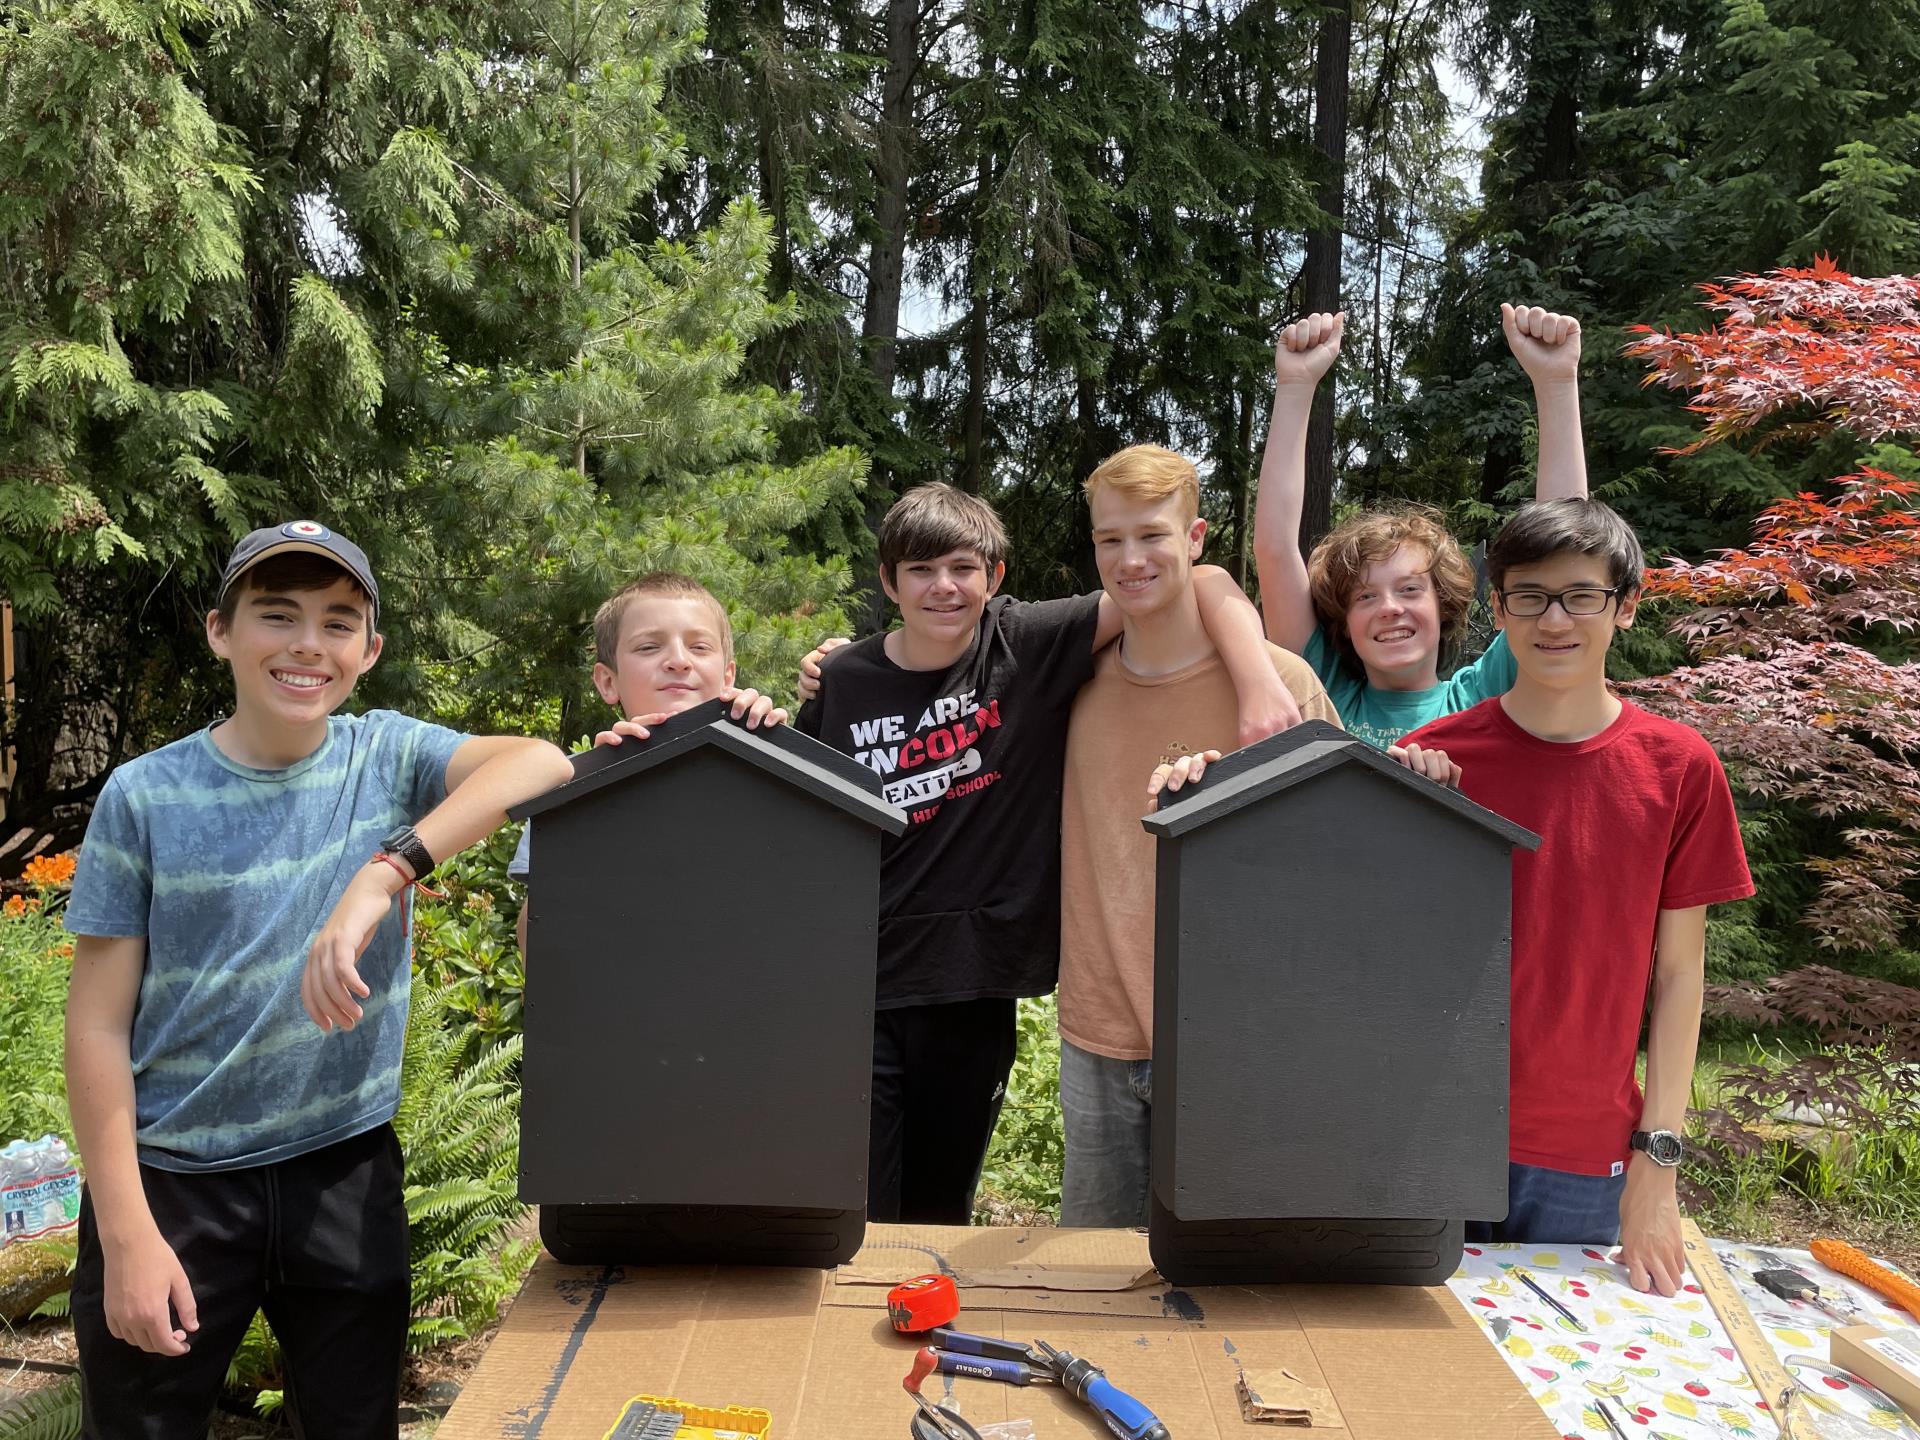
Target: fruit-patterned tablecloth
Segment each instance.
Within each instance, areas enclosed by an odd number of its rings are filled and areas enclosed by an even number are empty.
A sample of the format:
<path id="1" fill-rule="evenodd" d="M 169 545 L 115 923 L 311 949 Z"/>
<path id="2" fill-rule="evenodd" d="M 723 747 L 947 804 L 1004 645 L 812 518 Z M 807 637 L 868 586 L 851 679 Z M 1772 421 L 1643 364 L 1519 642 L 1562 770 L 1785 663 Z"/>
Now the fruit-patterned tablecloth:
<path id="1" fill-rule="evenodd" d="M 1707 1436 L 1773 1440 L 1777 1433 L 1722 1326 L 1696 1284 L 1670 1299 L 1636 1293 L 1603 1248 L 1495 1244 L 1470 1246 L 1449 1287 L 1478 1322 L 1564 1436 L 1613 1440 L 1595 1401 L 1603 1398 L 1626 1435 L 1652 1440 L 1707 1440 Z M 1812 1306 L 1777 1299 L 1752 1280 L 1752 1271 L 1786 1264 L 1813 1279 L 1825 1295 L 1843 1294 L 1859 1308 L 1864 1321 L 1897 1332 L 1916 1328 L 1912 1318 L 1798 1251 L 1714 1240 L 1715 1249 L 1779 1355 L 1827 1361 L 1829 1316 Z M 1801 1366 L 1795 1377 L 1891 1437 L 1919 1434 L 1880 1398 L 1813 1367 Z M 1510 1272 L 1518 1267 L 1582 1321 L 1587 1334 L 1573 1327 Z"/>

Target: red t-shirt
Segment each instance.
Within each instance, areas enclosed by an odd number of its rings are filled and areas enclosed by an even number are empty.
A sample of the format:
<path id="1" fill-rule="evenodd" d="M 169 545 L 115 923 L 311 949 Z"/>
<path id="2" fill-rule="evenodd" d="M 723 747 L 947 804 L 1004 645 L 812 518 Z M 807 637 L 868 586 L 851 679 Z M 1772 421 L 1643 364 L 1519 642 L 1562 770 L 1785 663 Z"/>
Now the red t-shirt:
<path id="1" fill-rule="evenodd" d="M 1520 728 L 1496 698 L 1424 726 L 1406 740 L 1442 749 L 1463 768 L 1462 793 L 1543 837 L 1539 851 L 1513 854 L 1513 896 L 1510 1156 L 1517 1163 L 1603 1176 L 1627 1160 L 1643 1106 L 1634 1066 L 1649 989 L 1658 912 L 1742 899 L 1754 893 L 1728 784 L 1717 756 L 1695 731 L 1624 702 L 1617 720 L 1598 735 L 1571 744 L 1544 740 Z"/>

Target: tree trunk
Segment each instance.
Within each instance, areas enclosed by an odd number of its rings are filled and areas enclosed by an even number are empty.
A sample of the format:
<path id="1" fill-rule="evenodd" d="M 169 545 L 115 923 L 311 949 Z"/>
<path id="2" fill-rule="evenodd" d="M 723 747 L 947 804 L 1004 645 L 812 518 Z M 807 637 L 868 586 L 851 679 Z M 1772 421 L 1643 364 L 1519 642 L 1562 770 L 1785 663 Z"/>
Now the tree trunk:
<path id="1" fill-rule="evenodd" d="M 1258 404 L 1257 392 L 1250 384 L 1240 390 L 1235 472 L 1237 501 L 1235 539 L 1234 574 L 1243 591 L 1248 590 L 1253 514 L 1253 500 L 1258 471 L 1252 460 L 1253 417 Z"/>
<path id="2" fill-rule="evenodd" d="M 1248 589 L 1255 498 L 1259 469 L 1253 450 L 1254 413 L 1259 404 L 1260 388 L 1249 382 L 1239 387 L 1239 420 L 1236 452 L 1239 462 L 1235 472 L 1238 478 L 1236 489 L 1235 576 L 1244 592 Z M 1255 273 L 1262 278 L 1268 275 L 1270 241 L 1269 232 L 1257 224 L 1250 239 Z M 1262 79 L 1257 116 L 1263 133 L 1272 133 L 1272 84 L 1270 75 Z"/>
<path id="3" fill-rule="evenodd" d="M 569 118 L 568 188 L 568 212 L 572 289 L 578 294 L 582 281 L 582 208 L 583 194 L 580 161 L 579 128 L 580 119 L 577 105 Z M 572 27 L 568 39 L 570 49 L 567 68 L 568 86 L 570 92 L 579 84 L 580 0 L 573 0 L 571 11 Z M 584 410 L 576 410 L 573 463 L 577 474 L 584 478 L 587 473 L 587 442 Z M 576 362 L 581 358 L 577 351 Z"/>
<path id="4" fill-rule="evenodd" d="M 1094 560 L 1090 513 L 1081 483 L 1115 448 L 1100 419 L 1098 378 L 1082 372 L 1076 379 L 1077 460 L 1073 483 L 1069 488 L 1068 556 L 1078 591 L 1085 592 L 1100 588 L 1101 582 Z"/>
<path id="5" fill-rule="evenodd" d="M 965 351 L 967 383 L 962 420 L 962 464 L 959 479 L 960 488 L 978 494 L 985 479 L 984 435 L 989 362 L 991 278 L 982 255 L 987 214 L 994 179 L 990 146 L 982 141 L 977 169 L 974 218 L 969 237 L 970 308 L 967 325 Z"/>
<path id="6" fill-rule="evenodd" d="M 788 294 L 795 284 L 791 232 L 786 202 L 786 161 L 778 140 L 780 118 L 773 98 L 779 70 L 786 65 L 785 0 L 758 0 L 753 12 L 760 58 L 755 102 L 761 202 L 771 223 L 768 289 L 776 298 Z M 793 390 L 793 370 L 789 353 L 789 331 L 780 330 L 763 341 L 769 351 L 771 383 L 782 392 Z"/>
<path id="7" fill-rule="evenodd" d="M 886 66 L 873 162 L 877 189 L 867 267 L 866 299 L 862 321 L 862 338 L 877 401 L 890 418 L 894 404 L 900 307 L 902 297 L 913 125 L 912 84 L 918 61 L 918 0 L 886 0 Z M 865 519 L 876 533 L 891 497 L 893 477 L 884 461 L 876 456 L 870 475 Z M 887 603 L 876 572 L 862 577 L 869 598 L 865 614 L 858 616 L 858 628 L 865 634 L 885 627 Z"/>
<path id="8" fill-rule="evenodd" d="M 897 343 L 903 279 L 913 123 L 912 80 L 917 67 L 917 24 L 919 0 L 888 0 L 886 23 L 886 67 L 874 165 L 877 187 L 863 329 L 869 364 L 883 400 L 890 402 L 897 370 Z"/>
<path id="9" fill-rule="evenodd" d="M 1544 114 L 1530 161 L 1516 182 L 1514 194 L 1516 213 L 1530 221 L 1529 257 L 1546 270 L 1557 256 L 1548 250 L 1546 221 L 1560 210 L 1577 162 L 1581 101 L 1576 89 L 1583 65 L 1535 59 L 1522 107 L 1528 114 Z M 1497 434 L 1489 440 L 1480 476 L 1480 499 L 1494 505 L 1500 494 L 1520 472 L 1524 462 L 1520 444 L 1513 437 Z M 1548 36 L 1585 61 L 1597 45 L 1587 24 L 1575 22 L 1576 36 Z"/>
<path id="10" fill-rule="evenodd" d="M 1315 77 L 1314 142 L 1325 162 L 1317 203 L 1330 219 L 1327 228 L 1308 234 L 1303 273 L 1303 310 L 1307 313 L 1340 309 L 1347 114 L 1352 17 L 1351 0 L 1324 7 L 1318 39 Z M 1330 527 L 1333 486 L 1333 427 L 1337 375 L 1330 375 L 1317 390 L 1308 428 L 1304 500 L 1299 539 L 1303 551 L 1310 551 Z"/>

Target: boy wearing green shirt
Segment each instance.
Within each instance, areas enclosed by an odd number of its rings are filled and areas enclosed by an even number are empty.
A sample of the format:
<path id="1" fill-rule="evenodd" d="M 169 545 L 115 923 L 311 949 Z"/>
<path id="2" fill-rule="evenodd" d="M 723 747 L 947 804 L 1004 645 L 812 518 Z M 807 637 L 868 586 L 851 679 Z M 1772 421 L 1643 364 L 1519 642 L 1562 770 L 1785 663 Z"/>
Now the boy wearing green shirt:
<path id="1" fill-rule="evenodd" d="M 1276 346 L 1276 393 L 1260 475 L 1254 545 L 1269 638 L 1304 658 L 1319 676 L 1350 732 L 1383 749 L 1434 718 L 1462 710 L 1511 688 L 1517 672 L 1505 638 L 1499 635 L 1484 654 L 1440 680 L 1442 654 L 1459 649 L 1476 584 L 1471 564 L 1436 512 L 1422 506 L 1367 512 L 1334 529 L 1303 562 L 1298 540 L 1305 482 L 1305 435 L 1315 388 L 1338 356 L 1345 314 L 1314 314 L 1286 328 Z M 1538 496 L 1547 499 L 1587 494 L 1578 405 L 1578 321 L 1540 309 L 1502 305 L 1503 325 L 1509 346 L 1533 382 L 1539 419 Z"/>

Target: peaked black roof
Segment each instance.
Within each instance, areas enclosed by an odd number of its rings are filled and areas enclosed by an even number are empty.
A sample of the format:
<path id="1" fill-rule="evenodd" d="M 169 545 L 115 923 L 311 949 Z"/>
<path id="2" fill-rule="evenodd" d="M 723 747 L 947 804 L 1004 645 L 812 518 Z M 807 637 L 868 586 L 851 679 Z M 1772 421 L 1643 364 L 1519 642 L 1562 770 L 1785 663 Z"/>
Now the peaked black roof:
<path id="1" fill-rule="evenodd" d="M 703 747 L 716 746 L 850 814 L 897 836 L 907 827 L 906 813 L 880 799 L 880 780 L 873 771 L 823 743 L 783 725 L 751 730 L 729 716 L 730 702 L 713 699 L 653 726 L 648 740 L 625 739 L 619 746 L 596 747 L 573 757 L 574 779 L 510 809 L 510 817 L 523 820 L 564 806 L 588 794 Z"/>
<path id="2" fill-rule="evenodd" d="M 1179 837 L 1227 814 L 1344 764 L 1363 765 L 1410 789 L 1426 801 L 1440 805 L 1512 845 L 1536 851 L 1540 837 L 1459 793 L 1415 774 L 1379 750 L 1324 720 L 1312 720 L 1278 733 L 1209 765 L 1199 785 L 1183 787 L 1171 803 L 1142 818 L 1143 826 L 1157 837 Z"/>

